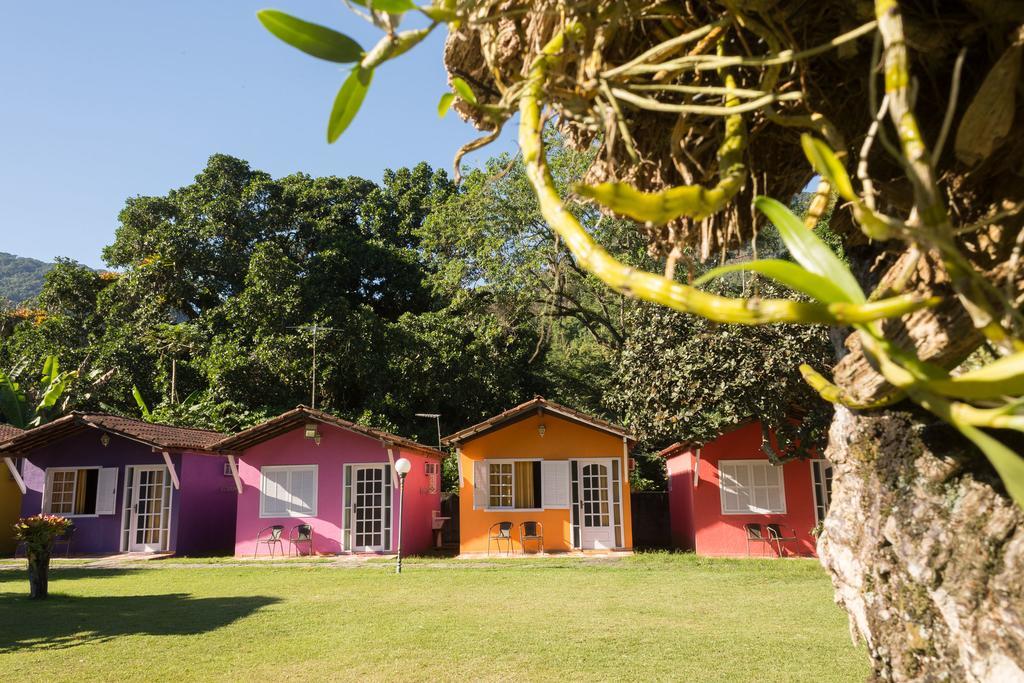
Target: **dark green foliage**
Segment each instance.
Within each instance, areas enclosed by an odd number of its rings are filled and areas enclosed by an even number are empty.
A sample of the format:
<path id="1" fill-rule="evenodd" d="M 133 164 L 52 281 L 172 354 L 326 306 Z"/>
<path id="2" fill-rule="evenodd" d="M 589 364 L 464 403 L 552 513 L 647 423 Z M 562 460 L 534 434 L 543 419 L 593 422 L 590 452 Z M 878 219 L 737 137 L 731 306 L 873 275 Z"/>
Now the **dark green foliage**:
<path id="1" fill-rule="evenodd" d="M 795 441 L 802 447 L 823 445 L 832 409 L 803 382 L 797 366 L 806 362 L 820 370 L 830 367 L 834 354 L 825 328 L 787 325 L 744 326 L 719 325 L 698 316 L 680 314 L 658 306 L 636 302 L 625 319 L 630 333 L 616 372 L 617 383 L 609 402 L 622 413 L 644 443 L 654 448 L 678 441 L 702 444 L 753 418 L 779 432 L 779 455 L 799 453 Z M 755 285 L 762 296 L 793 296 L 762 278 L 753 286 L 748 275 L 743 285 L 738 281 L 717 287 L 725 294 L 750 296 Z"/>
<path id="2" fill-rule="evenodd" d="M 275 179 L 230 156 L 214 155 L 193 183 L 160 197 L 134 197 L 125 204 L 116 237 L 103 256 L 118 274 L 99 274 L 66 260 L 56 264 L 39 297 L 42 315 L 32 318 L 5 317 L 0 362 L 10 367 L 22 360 L 57 353 L 67 366 L 113 373 L 97 393 L 73 399 L 71 408 L 107 408 L 138 415 L 134 387 L 157 420 L 234 430 L 310 400 L 311 344 L 309 322 L 334 329 L 318 336 L 317 405 L 344 416 L 434 443 L 434 424 L 413 417 L 415 412 L 442 412 L 444 429 L 453 430 L 547 390 L 533 313 L 458 295 L 434 282 L 437 271 L 450 268 L 449 256 L 438 252 L 424 238 L 423 225 L 427 216 L 456 192 L 446 174 L 424 165 L 387 172 L 380 184 L 359 178 L 315 178 L 302 174 Z"/>
<path id="3" fill-rule="evenodd" d="M 6 299 L 9 303 L 17 304 L 37 296 L 42 287 L 45 274 L 53 268 L 54 264 L 17 256 L 0 251 L 0 301 Z"/>
<path id="4" fill-rule="evenodd" d="M 643 439 L 632 479 L 637 489 L 664 487 L 663 462 L 646 454 L 674 440 L 706 440 L 754 415 L 783 427 L 787 407 L 825 405 L 805 391 L 796 368 L 800 361 L 818 362 L 830 353 L 823 331 L 721 326 L 629 301 L 581 271 L 542 220 L 520 162 L 502 156 L 467 174 L 460 188 L 426 164 L 386 172 L 380 184 L 360 178 L 292 176 L 276 179 L 233 157 L 215 154 L 193 183 L 158 197 L 133 197 L 125 205 L 115 239 L 103 255 L 117 273 L 100 273 L 63 259 L 50 271 L 38 297 L 40 316 L 7 315 L 0 330 L 0 368 L 56 354 L 65 366 L 100 372 L 104 379 L 88 392 L 72 392 L 68 408 L 111 409 L 139 416 L 134 388 L 157 421 L 236 430 L 311 400 L 312 323 L 331 329 L 318 335 L 317 404 L 328 411 L 433 444 L 436 438 L 434 422 L 414 417 L 417 412 L 441 413 L 443 431 L 453 431 L 539 394 L 634 428 Z M 652 269 L 642 237 L 631 226 L 599 215 L 589 204 L 572 206 L 588 229 L 625 261 Z M 554 146 L 550 165 L 560 187 L 567 188 L 587 168 L 589 156 Z M 767 231 L 760 241 L 760 257 L 785 257 L 779 238 Z M 715 286 L 741 287 L 751 276 L 732 273 Z M 453 467 L 445 463 L 445 485 L 454 482 Z"/>

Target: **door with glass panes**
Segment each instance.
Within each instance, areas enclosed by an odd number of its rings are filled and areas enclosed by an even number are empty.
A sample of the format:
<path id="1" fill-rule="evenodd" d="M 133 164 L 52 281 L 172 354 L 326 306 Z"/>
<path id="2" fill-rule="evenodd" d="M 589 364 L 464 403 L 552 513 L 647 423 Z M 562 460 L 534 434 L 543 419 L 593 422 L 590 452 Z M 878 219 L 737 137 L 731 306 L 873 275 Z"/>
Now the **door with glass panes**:
<path id="1" fill-rule="evenodd" d="M 355 552 L 376 552 L 390 550 L 391 516 L 391 485 L 388 465 L 358 465 L 351 468 L 350 509 L 350 549 Z"/>
<path id="2" fill-rule="evenodd" d="M 171 491 L 171 482 L 167 468 L 163 466 L 134 466 L 132 470 L 128 550 L 134 552 L 150 552 L 167 550 L 170 521 Z"/>
<path id="3" fill-rule="evenodd" d="M 615 537 L 613 521 L 613 504 L 612 477 L 609 460 L 588 461 L 583 459 L 578 465 L 579 469 L 581 510 L 581 544 L 583 549 L 611 549 L 615 547 Z"/>

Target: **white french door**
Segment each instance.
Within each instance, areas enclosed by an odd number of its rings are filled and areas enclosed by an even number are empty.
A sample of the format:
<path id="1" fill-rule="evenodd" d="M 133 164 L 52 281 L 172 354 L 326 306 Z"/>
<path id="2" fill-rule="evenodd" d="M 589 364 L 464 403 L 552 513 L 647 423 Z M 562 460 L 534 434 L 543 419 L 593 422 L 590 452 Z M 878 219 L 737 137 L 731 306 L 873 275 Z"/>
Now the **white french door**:
<path id="1" fill-rule="evenodd" d="M 608 460 L 594 461 L 581 460 L 578 464 L 579 470 L 581 514 L 581 548 L 586 549 L 611 549 L 615 547 L 615 531 L 613 521 L 613 503 L 612 478 Z"/>
<path id="2" fill-rule="evenodd" d="M 375 552 L 387 550 L 390 546 L 389 542 L 391 506 L 390 495 L 391 488 L 386 480 L 388 476 L 387 466 L 383 465 L 353 466 L 353 505 L 352 514 L 353 552 Z"/>
<path id="3" fill-rule="evenodd" d="M 132 468 L 131 505 L 128 511 L 130 518 L 128 550 L 132 552 L 151 552 L 168 550 L 171 498 L 171 482 L 166 466 L 136 466 Z"/>

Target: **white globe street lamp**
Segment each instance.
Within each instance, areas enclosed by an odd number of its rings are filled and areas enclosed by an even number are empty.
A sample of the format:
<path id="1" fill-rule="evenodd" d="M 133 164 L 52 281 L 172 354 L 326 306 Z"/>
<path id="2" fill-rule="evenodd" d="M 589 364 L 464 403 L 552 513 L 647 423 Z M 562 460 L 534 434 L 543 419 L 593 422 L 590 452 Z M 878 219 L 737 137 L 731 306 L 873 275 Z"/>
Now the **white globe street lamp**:
<path id="1" fill-rule="evenodd" d="M 401 573 L 402 569 L 402 555 L 401 551 L 402 543 L 402 527 L 404 500 L 404 488 L 405 478 L 411 470 L 412 466 L 411 462 L 404 457 L 399 459 L 395 463 L 395 470 L 399 477 L 400 493 L 398 515 L 398 533 L 396 573 Z"/>

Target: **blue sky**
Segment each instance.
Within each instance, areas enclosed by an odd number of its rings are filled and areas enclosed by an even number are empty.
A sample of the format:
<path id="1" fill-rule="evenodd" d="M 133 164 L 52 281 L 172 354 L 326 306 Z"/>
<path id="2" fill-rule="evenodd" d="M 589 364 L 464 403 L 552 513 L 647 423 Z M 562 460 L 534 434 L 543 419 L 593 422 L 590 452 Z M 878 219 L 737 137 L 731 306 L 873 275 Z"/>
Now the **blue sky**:
<path id="1" fill-rule="evenodd" d="M 446 85 L 441 59 L 442 31 L 398 61 L 379 69 L 360 115 L 337 144 L 325 143 L 326 116 L 345 74 L 342 67 L 301 54 L 266 33 L 254 16 L 259 8 L 274 7 L 346 32 L 368 48 L 380 33 L 347 11 L 339 0 L 215 0 L 54 2 L 36 0 L 8 4 L 0 36 L 0 88 L 4 94 L 0 117 L 0 251 L 47 260 L 66 255 L 94 267 L 102 265 L 100 250 L 113 239 L 119 211 L 129 196 L 163 194 L 190 181 L 213 152 L 236 155 L 277 177 L 301 170 L 316 175 L 358 175 L 378 181 L 384 169 L 426 162 L 449 169 L 455 149 L 478 133 L 453 114 L 438 120 L 435 106 Z M 502 142 L 469 158 L 469 164 L 511 147 L 512 131 L 507 129 Z"/>

